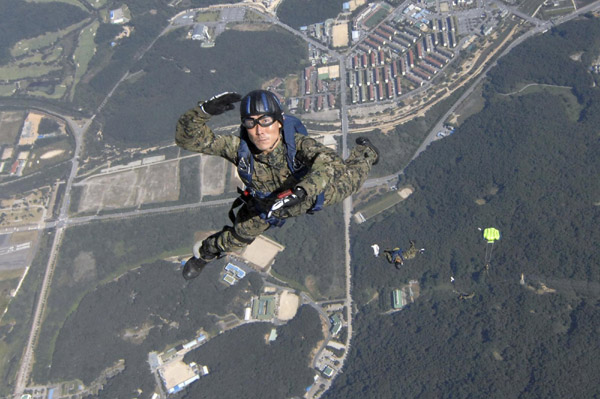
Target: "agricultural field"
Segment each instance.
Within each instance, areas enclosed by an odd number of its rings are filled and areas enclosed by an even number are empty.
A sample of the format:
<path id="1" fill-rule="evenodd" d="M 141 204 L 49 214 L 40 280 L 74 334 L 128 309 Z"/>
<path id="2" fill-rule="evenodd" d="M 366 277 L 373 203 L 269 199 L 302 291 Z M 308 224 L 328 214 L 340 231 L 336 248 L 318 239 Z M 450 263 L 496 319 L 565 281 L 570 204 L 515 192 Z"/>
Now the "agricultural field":
<path id="1" fill-rule="evenodd" d="M 171 201 L 176 201 L 179 197 L 180 186 L 179 182 L 178 161 L 174 161 L 145 166 L 136 167 L 120 172 L 99 174 L 86 179 L 76 184 L 84 188 L 78 207 L 78 212 L 96 212 L 106 209 L 115 209 L 139 207 L 144 204 Z"/>

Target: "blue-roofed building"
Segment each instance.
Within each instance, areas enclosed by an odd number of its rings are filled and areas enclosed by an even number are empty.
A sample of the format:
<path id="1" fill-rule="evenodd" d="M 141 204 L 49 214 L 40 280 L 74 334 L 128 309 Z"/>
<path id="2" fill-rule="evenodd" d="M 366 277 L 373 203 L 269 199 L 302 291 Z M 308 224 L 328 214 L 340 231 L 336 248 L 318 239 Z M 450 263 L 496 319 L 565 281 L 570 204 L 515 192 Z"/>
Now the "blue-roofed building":
<path id="1" fill-rule="evenodd" d="M 225 270 L 226 270 L 233 273 L 234 274 L 240 279 L 241 279 L 246 276 L 246 272 L 237 266 L 230 263 L 229 262 L 225 268 Z"/>
<path id="2" fill-rule="evenodd" d="M 130 14 L 129 10 L 126 5 L 118 9 L 110 10 L 109 14 L 111 24 L 122 24 L 126 23 L 130 21 Z"/>
<path id="3" fill-rule="evenodd" d="M 177 385 L 169 389 L 168 388 L 168 393 L 175 393 L 179 392 L 192 383 L 198 380 L 199 378 L 198 374 L 196 376 L 184 381 Z"/>

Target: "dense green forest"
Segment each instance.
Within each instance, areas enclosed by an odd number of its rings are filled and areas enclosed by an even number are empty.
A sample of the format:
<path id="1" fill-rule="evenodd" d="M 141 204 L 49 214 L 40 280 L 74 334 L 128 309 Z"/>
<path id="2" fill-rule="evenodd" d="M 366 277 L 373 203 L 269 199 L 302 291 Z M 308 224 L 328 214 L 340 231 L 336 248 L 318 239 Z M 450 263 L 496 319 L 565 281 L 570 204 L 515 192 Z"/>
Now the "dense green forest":
<path id="1" fill-rule="evenodd" d="M 214 265 L 205 271 L 202 279 L 189 283 L 181 278 L 178 266 L 167 262 L 158 261 L 127 273 L 87 294 L 81 301 L 76 311 L 69 316 L 56 341 L 54 354 L 48 378 L 52 380 L 81 379 L 86 385 L 99 376 L 102 370 L 120 359 L 125 359 L 125 370 L 109 380 L 97 398 L 126 397 L 138 389 L 147 392 L 153 392 L 155 381 L 148 369 L 148 352 L 162 351 L 175 344 L 190 341 L 201 328 L 212 334 L 218 332 L 215 315 L 223 316 L 232 313 L 243 319 L 243 305 L 256 290 L 252 286 L 252 274 L 233 287 L 217 283 L 222 266 Z M 322 337 L 321 325 L 317 311 L 303 306 L 294 319 L 285 326 L 278 327 L 278 340 L 269 345 L 265 344 L 265 336 L 274 326 L 269 323 L 255 323 L 237 328 L 218 337 L 186 355 L 185 362 L 195 361 L 210 368 L 211 373 L 183 392 L 190 397 L 241 397 L 240 390 L 257 393 L 255 397 L 276 398 L 299 393 L 311 383 L 314 372 L 309 367 L 309 353 Z M 270 384 L 251 384 L 257 374 L 269 378 Z M 256 358 L 268 358 L 269 362 L 257 362 Z M 232 376 L 236 377 L 237 384 L 228 383 Z M 133 333 L 139 334 L 139 339 L 132 339 Z"/>
<path id="2" fill-rule="evenodd" d="M 54 32 L 76 23 L 87 17 L 87 13 L 78 7 L 63 3 L 35 3 L 18 0 L 3 0 L 0 4 L 0 65 L 5 64 L 11 59 L 10 49 L 14 44 L 23 39 L 32 38 L 48 32 Z"/>
<path id="3" fill-rule="evenodd" d="M 105 121 L 104 136 L 115 140 L 143 144 L 173 140 L 175 123 L 178 117 L 201 100 L 206 99 L 217 93 L 227 90 L 245 93 L 258 87 L 264 80 L 298 71 L 306 58 L 306 48 L 303 42 L 286 32 L 277 29 L 265 31 L 246 32 L 227 30 L 217 38 L 216 46 L 212 48 L 201 48 L 197 41 L 183 40 L 183 30 L 175 31 L 159 39 L 138 65 L 143 76 L 121 85 L 103 111 L 102 117 Z M 217 123 L 235 123 L 238 119 L 237 113 L 231 112 L 218 118 Z M 269 42 L 258 51 L 255 44 Z"/>
<path id="4" fill-rule="evenodd" d="M 320 0 L 284 0 L 277 9 L 277 16 L 280 21 L 296 29 L 302 26 L 306 26 L 312 24 L 322 22 L 329 18 L 335 18 L 338 14 L 342 12 L 342 8 L 343 0 L 330 0 L 326 1 Z"/>
<path id="5" fill-rule="evenodd" d="M 162 261 L 158 261 L 129 272 L 119 278 L 101 286 L 87 294 L 76 309 L 67 319 L 57 338 L 51 368 L 47 371 L 49 380 L 81 379 L 86 385 L 99 376 L 101 372 L 119 359 L 125 359 L 127 370 L 113 378 L 101 397 L 124 397 L 125 393 L 140 388 L 145 391 L 152 389 L 154 382 L 147 365 L 148 352 L 166 350 L 168 346 L 190 341 L 202 327 L 207 331 L 215 332 L 215 318 L 206 314 L 225 315 L 235 310 L 239 317 L 244 313 L 241 305 L 231 305 L 249 300 L 248 285 L 250 280 L 245 280 L 230 288 L 216 282 L 221 268 L 216 266 L 205 270 L 206 278 L 195 281 L 191 284 L 182 279 L 178 265 Z M 132 339 L 133 333 L 139 334 L 140 339 Z"/>
<path id="6" fill-rule="evenodd" d="M 67 230 L 61 249 L 50 295 L 48 299 L 47 311 L 36 353 L 36 363 L 34 371 L 34 381 L 47 381 L 48 373 L 53 371 L 47 367 L 51 362 L 54 343 L 69 314 L 77 309 L 79 301 L 89 292 L 95 289 L 98 285 L 117 277 L 140 264 L 152 262 L 171 253 L 176 254 L 191 253 L 195 231 L 208 231 L 220 228 L 222 221 L 218 217 L 221 212 L 215 212 L 215 208 L 201 208 L 194 211 L 167 214 L 155 216 L 96 223 L 71 228 Z M 180 271 L 171 270 L 165 275 L 172 275 L 175 281 L 181 278 Z M 97 367 L 108 367 L 100 362 Z M 55 356 L 60 356 L 60 352 L 55 352 Z M 101 309 L 105 308 L 95 303 Z M 222 211 L 224 215 L 227 210 Z"/>
<path id="7" fill-rule="evenodd" d="M 108 24 L 101 24 L 95 39 L 96 51 L 89 64 L 87 73 L 78 85 L 73 102 L 76 107 L 81 107 L 89 112 L 93 112 L 106 97 L 120 79 L 129 71 L 135 71 L 137 59 L 143 52 L 159 35 L 168 23 L 168 19 L 174 11 L 163 3 L 161 7 L 155 8 L 153 12 L 149 12 L 151 4 L 145 4 L 137 2 L 128 3 L 133 18 L 128 24 L 133 28 L 133 32 L 130 36 L 119 41 L 117 46 L 111 46 L 111 41 L 108 37 L 115 32 L 115 27 Z"/>
<path id="8" fill-rule="evenodd" d="M 323 337 L 319 315 L 316 310 L 306 305 L 301 307 L 295 317 L 284 326 L 277 327 L 277 340 L 269 344 L 265 344 L 265 337 L 274 326 L 270 324 L 256 323 L 232 330 L 187 355 L 184 360 L 209 365 L 210 374 L 187 388 L 179 397 L 188 399 L 205 398 L 251 398 L 276 399 L 301 396 L 306 388 L 312 384 L 315 371 L 309 367 L 311 359 L 309 355 Z"/>
<path id="9" fill-rule="evenodd" d="M 529 39 L 526 45 L 519 46 L 498 61 L 498 67 L 491 71 L 489 75 L 490 85 L 495 92 L 508 93 L 519 89 L 524 85 L 530 83 L 540 83 L 553 85 L 573 87 L 575 93 L 591 85 L 593 78 L 587 71 L 585 66 L 590 66 L 600 53 L 600 24 L 597 18 L 587 17 L 582 21 L 575 23 L 570 23 L 567 28 L 563 25 L 553 28 L 546 34 Z"/>
<path id="10" fill-rule="evenodd" d="M 598 19 L 583 19 L 557 28 L 516 48 L 520 58 L 509 55 L 511 62 L 499 62 L 485 91 L 487 102 L 484 110 L 466 120 L 454 135 L 434 144 L 408 167 L 402 181 L 417 188 L 409 200 L 355 228 L 353 241 L 354 297 L 358 303 L 353 346 L 344 372 L 338 376 L 325 398 L 434 397 L 438 398 L 577 397 L 600 397 L 599 385 L 586 383 L 600 367 L 600 351 L 595 343 L 600 317 L 600 240 L 597 232 L 600 221 L 599 137 L 597 127 L 600 122 L 600 88 L 593 86 L 584 61 L 565 66 L 564 54 L 583 53 L 582 57 L 598 57 L 597 36 L 588 34 L 598 28 Z M 373 257 L 369 245 L 376 242 L 383 248 L 406 246 L 411 238 L 427 251 L 397 271 L 385 261 Z M 399 313 L 384 314 L 391 306 L 390 291 L 414 278 L 421 283 L 421 297 Z M 564 101 L 564 96 L 541 90 L 510 96 L 496 94 L 495 87 L 505 93 L 526 83 L 539 83 L 569 85 L 579 101 L 579 108 Z M 495 246 L 489 267 L 485 267 L 486 244 L 478 228 L 496 226 L 503 234 Z M 572 72 L 549 82 L 547 74 L 535 75 L 533 70 L 549 71 L 558 66 Z M 460 299 L 460 293 L 474 293 L 472 299 Z M 368 303 L 379 292 L 379 300 Z"/>
<path id="11" fill-rule="evenodd" d="M 282 228 L 272 228 L 266 233 L 287 248 L 278 255 L 273 270 L 287 281 L 292 280 L 304 286 L 317 299 L 331 299 L 342 298 L 345 293 L 345 278 L 344 229 L 342 209 L 342 205 L 338 204 L 324 209 L 312 215 L 289 219 Z"/>

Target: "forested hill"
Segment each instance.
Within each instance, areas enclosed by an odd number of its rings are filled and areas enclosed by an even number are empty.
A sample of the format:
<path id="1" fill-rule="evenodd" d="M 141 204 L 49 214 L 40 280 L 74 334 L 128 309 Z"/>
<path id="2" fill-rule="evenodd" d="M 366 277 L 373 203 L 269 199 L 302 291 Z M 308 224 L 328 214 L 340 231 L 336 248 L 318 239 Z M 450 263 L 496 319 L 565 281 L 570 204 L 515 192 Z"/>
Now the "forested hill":
<path id="1" fill-rule="evenodd" d="M 331 0 L 327 1 L 319 0 L 286 0 L 281 3 L 277 10 L 277 17 L 284 23 L 298 29 L 299 27 L 321 22 L 329 18 L 335 18 L 342 10 L 343 0 Z"/>
<path id="2" fill-rule="evenodd" d="M 600 324 L 600 156 L 600 92 L 585 60 L 599 57 L 599 19 L 586 18 L 557 28 L 520 46 L 491 72 L 492 82 L 485 88 L 486 104 L 484 110 L 466 120 L 451 137 L 433 144 L 406 170 L 406 181 L 417 188 L 413 195 L 394 209 L 354 228 L 353 246 L 353 294 L 357 302 L 356 333 L 346 366 L 325 398 L 464 398 L 471 397 L 504 398 L 599 397 L 596 371 L 600 369 L 600 349 L 596 342 Z M 369 245 L 377 242 L 383 248 L 407 245 L 410 238 L 427 251 L 397 271 L 383 260 L 373 258 Z M 413 278 L 421 282 L 421 296 L 401 312 L 385 313 L 391 306 L 391 291 Z M 486 246 L 478 227 L 497 227 L 503 235 L 495 245 L 490 266 L 486 271 L 484 259 Z M 548 81 L 550 71 L 561 69 L 569 74 L 554 73 L 557 80 Z M 471 299 L 460 299 L 460 294 L 474 294 Z"/>

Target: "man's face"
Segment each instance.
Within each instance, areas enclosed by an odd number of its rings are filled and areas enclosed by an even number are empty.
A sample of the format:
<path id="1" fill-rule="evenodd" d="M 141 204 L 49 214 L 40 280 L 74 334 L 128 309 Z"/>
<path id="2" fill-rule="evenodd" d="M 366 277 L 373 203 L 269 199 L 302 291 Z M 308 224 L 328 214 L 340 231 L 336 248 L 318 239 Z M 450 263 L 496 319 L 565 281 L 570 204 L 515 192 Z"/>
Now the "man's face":
<path id="1" fill-rule="evenodd" d="M 250 141 L 255 145 L 257 149 L 264 153 L 271 152 L 276 146 L 280 138 L 280 130 L 282 126 L 280 122 L 275 120 L 273 123 L 268 126 L 262 126 L 257 121 L 261 118 L 260 122 L 268 121 L 269 116 L 265 115 L 253 115 L 247 118 L 250 119 L 254 119 L 254 126 L 251 128 L 246 127 Z"/>

